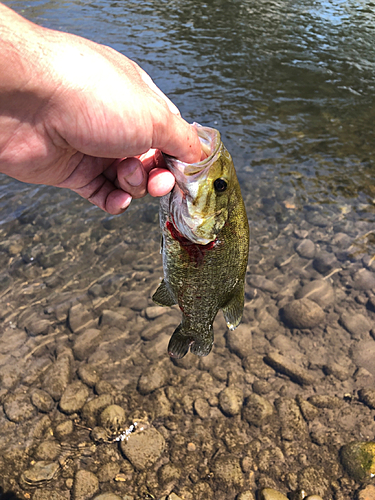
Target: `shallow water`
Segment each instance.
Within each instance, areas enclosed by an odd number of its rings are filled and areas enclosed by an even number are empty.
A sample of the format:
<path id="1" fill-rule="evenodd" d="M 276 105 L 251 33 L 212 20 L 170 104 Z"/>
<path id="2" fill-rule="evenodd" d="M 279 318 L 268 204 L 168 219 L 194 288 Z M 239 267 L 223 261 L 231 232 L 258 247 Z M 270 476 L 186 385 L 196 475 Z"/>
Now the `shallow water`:
<path id="1" fill-rule="evenodd" d="M 237 168 L 251 228 L 251 242 L 243 326 L 229 336 L 221 315 L 216 319 L 214 352 L 201 361 L 190 354 L 176 364 L 166 356 L 167 341 L 181 318 L 177 310 L 152 309 L 151 296 L 162 274 L 157 216 L 158 202 L 150 198 L 135 201 L 124 215 L 112 218 L 69 192 L 48 187 L 28 186 L 4 177 L 0 178 L 0 316 L 3 322 L 0 352 L 1 487 L 23 498 L 42 499 L 52 491 L 60 492 L 61 497 L 79 499 L 79 471 L 91 472 L 91 492 L 113 492 L 126 499 L 160 498 L 172 491 L 184 499 L 247 499 L 266 486 L 290 495 L 319 494 L 324 499 L 351 499 L 366 483 L 351 478 L 340 462 L 340 449 L 349 442 L 375 439 L 374 409 L 357 391 L 374 387 L 375 367 L 375 262 L 375 212 L 373 112 L 375 15 L 372 2 L 265 2 L 216 0 L 208 2 L 5 2 L 40 25 L 75 33 L 111 46 L 138 62 L 180 109 L 185 119 L 218 128 Z M 152 449 L 154 463 L 142 470 L 116 443 L 96 443 L 90 429 L 99 423 L 99 410 L 82 410 L 84 402 L 103 395 L 124 408 L 126 420 L 107 440 L 116 438 L 140 418 L 165 439 L 165 451 Z M 77 380 L 82 380 L 84 399 L 70 412 L 61 402 L 62 394 Z M 303 329 L 289 305 L 307 295 L 310 323 Z M 57 464 L 53 477 L 32 478 L 34 461 Z M 73 423 L 73 432 L 61 432 L 61 424 Z M 97 376 L 87 377 L 82 367 L 91 367 Z M 275 362 L 277 353 L 283 355 L 281 365 Z M 43 395 L 45 406 L 34 395 Z M 286 363 L 295 363 L 291 373 Z M 244 339 L 239 347 L 234 339 Z"/>

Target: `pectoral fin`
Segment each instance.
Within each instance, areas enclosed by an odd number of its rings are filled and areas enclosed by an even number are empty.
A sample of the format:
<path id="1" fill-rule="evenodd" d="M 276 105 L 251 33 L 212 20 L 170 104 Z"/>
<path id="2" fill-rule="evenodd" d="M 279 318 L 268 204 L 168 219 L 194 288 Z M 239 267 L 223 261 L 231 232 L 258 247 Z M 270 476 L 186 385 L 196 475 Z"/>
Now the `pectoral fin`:
<path id="1" fill-rule="evenodd" d="M 176 304 L 177 303 L 172 296 L 169 291 L 164 280 L 165 279 L 163 279 L 155 293 L 153 294 L 152 299 L 156 304 L 163 306 L 172 306 Z"/>
<path id="2" fill-rule="evenodd" d="M 223 312 L 227 325 L 230 330 L 234 330 L 239 324 L 242 318 L 243 311 L 244 305 L 244 285 L 244 283 L 235 294 L 224 307 L 222 307 Z"/>

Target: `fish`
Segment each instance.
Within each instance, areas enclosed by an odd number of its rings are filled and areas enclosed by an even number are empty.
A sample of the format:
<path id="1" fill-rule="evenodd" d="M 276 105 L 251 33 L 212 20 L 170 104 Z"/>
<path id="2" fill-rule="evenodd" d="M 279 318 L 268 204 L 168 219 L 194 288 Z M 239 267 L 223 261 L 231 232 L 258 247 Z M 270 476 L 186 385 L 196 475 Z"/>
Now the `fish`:
<path id="1" fill-rule="evenodd" d="M 228 329 L 234 330 L 241 322 L 244 305 L 244 285 L 248 259 L 249 245 L 249 225 L 240 187 L 231 156 L 223 144 L 218 130 L 193 123 L 201 143 L 202 156 L 200 162 L 189 164 L 167 155 L 163 155 L 167 166 L 177 179 L 172 191 L 160 199 L 159 219 L 162 236 L 161 250 L 163 262 L 163 278 L 152 298 L 155 303 L 162 306 L 178 305 L 182 313 L 182 320 L 169 340 L 168 353 L 173 358 L 183 358 L 189 351 L 198 356 L 207 356 L 211 351 L 214 340 L 213 323 L 218 311 L 222 309 Z"/>

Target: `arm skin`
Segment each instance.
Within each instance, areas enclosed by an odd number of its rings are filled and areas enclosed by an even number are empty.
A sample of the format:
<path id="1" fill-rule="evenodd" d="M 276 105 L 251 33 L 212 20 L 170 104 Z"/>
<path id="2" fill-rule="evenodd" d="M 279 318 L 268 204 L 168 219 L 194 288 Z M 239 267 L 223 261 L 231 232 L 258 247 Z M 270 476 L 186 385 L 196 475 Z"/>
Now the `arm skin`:
<path id="1" fill-rule="evenodd" d="M 133 198 L 143 197 L 148 191 L 152 196 L 161 196 L 168 193 L 174 185 L 174 176 L 165 168 L 160 150 L 187 162 L 199 161 L 200 157 L 200 144 L 195 130 L 180 117 L 178 110 L 156 86 L 148 75 L 135 63 L 109 47 L 100 45 L 80 37 L 40 27 L 26 20 L 0 3 L 0 171 L 23 182 L 52 185 L 71 189 L 110 214 L 119 214 L 125 210 Z"/>

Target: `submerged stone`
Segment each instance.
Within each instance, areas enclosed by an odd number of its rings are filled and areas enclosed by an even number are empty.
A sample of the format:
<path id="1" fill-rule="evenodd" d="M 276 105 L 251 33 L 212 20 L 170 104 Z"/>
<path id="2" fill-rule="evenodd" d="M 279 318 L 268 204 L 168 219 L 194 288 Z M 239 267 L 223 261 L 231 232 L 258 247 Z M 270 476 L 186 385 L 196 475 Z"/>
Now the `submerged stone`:
<path id="1" fill-rule="evenodd" d="M 358 482 L 371 477 L 375 472 L 375 441 L 363 442 L 357 441 L 359 442 L 352 442 L 342 447 L 340 452 L 342 464 L 347 472 L 354 480 Z"/>

